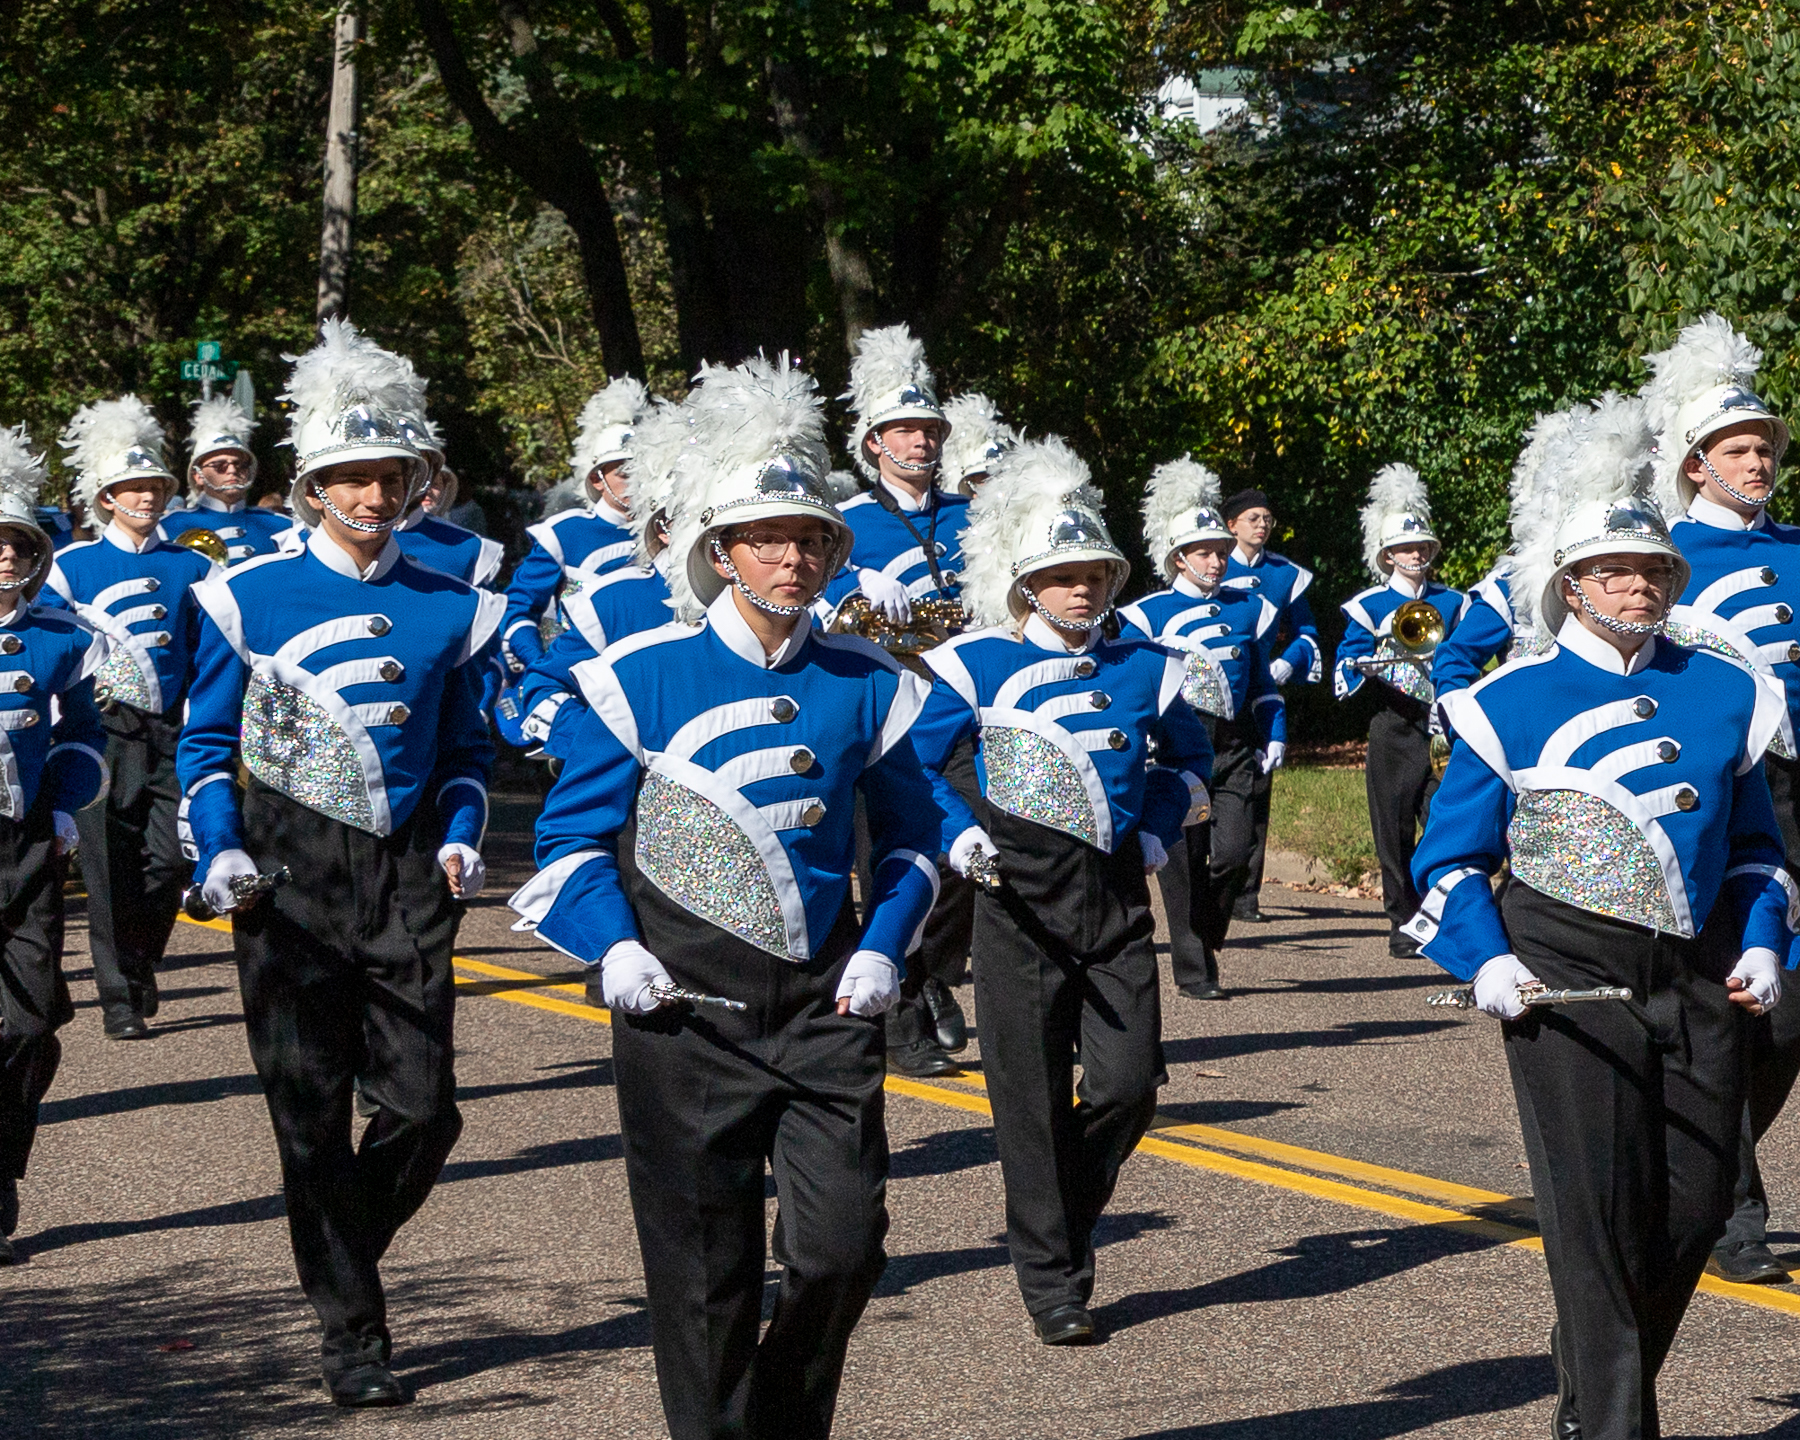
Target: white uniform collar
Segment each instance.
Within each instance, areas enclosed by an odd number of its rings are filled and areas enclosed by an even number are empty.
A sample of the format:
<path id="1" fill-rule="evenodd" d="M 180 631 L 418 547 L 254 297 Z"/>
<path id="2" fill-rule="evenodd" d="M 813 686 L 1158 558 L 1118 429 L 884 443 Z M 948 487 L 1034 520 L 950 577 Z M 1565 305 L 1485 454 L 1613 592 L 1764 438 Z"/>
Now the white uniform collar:
<path id="1" fill-rule="evenodd" d="M 1390 576 L 1387 587 L 1409 598 L 1423 598 L 1428 582 L 1428 578 L 1422 578 L 1415 582 L 1396 569 Z"/>
<path id="2" fill-rule="evenodd" d="M 1766 520 L 1766 511 L 1759 508 L 1754 518 L 1747 521 L 1739 512 L 1711 501 L 1697 494 L 1687 510 L 1687 518 L 1698 523 L 1723 530 L 1739 532 L 1764 528 Z"/>
<path id="3" fill-rule="evenodd" d="M 417 528 L 423 521 L 427 513 L 421 504 L 403 518 L 393 529 L 400 531 L 410 531 Z"/>
<path id="4" fill-rule="evenodd" d="M 1649 664 L 1655 653 L 1657 639 L 1652 634 L 1628 659 L 1613 646 L 1587 628 L 1576 615 L 1571 614 L 1566 616 L 1557 636 L 1557 644 L 1595 667 L 1609 674 L 1629 676 L 1637 674 Z"/>
<path id="5" fill-rule="evenodd" d="M 1233 557 L 1249 568 L 1257 568 L 1262 565 L 1267 554 L 1266 546 L 1259 550 L 1253 559 L 1247 555 L 1241 543 L 1234 547 Z"/>
<path id="6" fill-rule="evenodd" d="M 246 507 L 246 502 L 242 500 L 229 504 L 220 500 L 209 492 L 201 489 L 195 498 L 191 508 L 229 514 L 243 511 Z"/>
<path id="7" fill-rule="evenodd" d="M 22 591 L 18 590 L 11 592 L 16 599 L 12 609 L 6 614 L 0 617 L 0 628 L 11 628 L 20 622 L 31 607 L 31 602 L 25 599 Z"/>
<path id="8" fill-rule="evenodd" d="M 354 556 L 329 536 L 322 526 L 313 530 L 307 540 L 308 547 L 315 558 L 335 572 L 348 578 L 365 582 L 380 579 L 400 557 L 400 549 L 390 534 L 377 558 L 367 568 L 359 566 Z"/>
<path id="9" fill-rule="evenodd" d="M 926 489 L 923 499 L 914 497 L 910 492 L 883 477 L 878 482 L 895 500 L 903 511 L 915 514 L 929 510 L 936 498 L 935 485 Z"/>
<path id="10" fill-rule="evenodd" d="M 812 627 L 810 615 L 799 616 L 792 632 L 773 654 L 766 653 L 761 642 L 738 610 L 733 597 L 735 587 L 728 587 L 708 606 L 707 621 L 723 643 L 745 661 L 763 669 L 774 669 L 792 659 L 809 640 Z"/>
<path id="11" fill-rule="evenodd" d="M 1202 591 L 1186 572 L 1180 572 L 1172 585 L 1173 591 L 1188 598 L 1201 599 L 1217 599 L 1221 587 L 1216 585 L 1211 592 Z"/>
<path id="12" fill-rule="evenodd" d="M 1024 640 L 1038 648 L 1058 654 L 1078 653 L 1092 649 L 1098 642 L 1101 633 L 1098 625 L 1090 627 L 1081 643 L 1072 647 L 1068 644 L 1068 637 L 1047 622 L 1034 611 L 1026 620 L 1021 633 Z"/>
<path id="13" fill-rule="evenodd" d="M 629 527 L 630 515 L 612 503 L 605 491 L 596 494 L 593 505 L 593 513 L 598 517 L 622 529 Z"/>
<path id="14" fill-rule="evenodd" d="M 128 554 L 141 554 L 161 543 L 155 528 L 150 532 L 141 544 L 135 540 L 114 520 L 109 520 L 101 537 Z"/>

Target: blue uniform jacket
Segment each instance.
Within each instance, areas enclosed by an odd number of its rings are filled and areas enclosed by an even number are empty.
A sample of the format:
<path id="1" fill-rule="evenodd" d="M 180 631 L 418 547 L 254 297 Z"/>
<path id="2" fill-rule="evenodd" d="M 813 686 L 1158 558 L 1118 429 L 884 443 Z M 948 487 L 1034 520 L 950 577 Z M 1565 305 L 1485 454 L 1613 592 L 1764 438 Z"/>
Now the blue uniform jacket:
<path id="1" fill-rule="evenodd" d="M 213 531 L 226 544 L 228 565 L 259 555 L 275 553 L 281 546 L 281 537 L 294 535 L 297 523 L 293 517 L 274 510 L 248 506 L 242 501 L 229 508 L 211 496 L 203 494 L 190 501 L 186 508 L 165 514 L 162 529 L 164 538 L 176 543 L 184 533 L 197 528 Z"/>
<path id="2" fill-rule="evenodd" d="M 1375 656 L 1379 641 L 1390 634 L 1394 615 L 1412 595 L 1390 584 L 1365 589 L 1340 607 L 1348 622 L 1337 649 L 1334 667 L 1334 691 L 1339 700 L 1355 694 L 1368 677 L 1352 667 L 1353 660 Z M 1431 603 L 1443 619 L 1447 638 L 1454 630 L 1466 602 L 1463 594 L 1431 580 L 1420 597 Z M 1391 687 L 1429 705 L 1432 698 L 1428 669 L 1400 662 L 1389 671 L 1399 681 Z"/>
<path id="3" fill-rule="evenodd" d="M 1480 679 L 1490 661 L 1509 658 L 1529 644 L 1529 634 L 1521 635 L 1511 602 L 1508 575 L 1511 560 L 1505 559 L 1471 589 L 1458 622 L 1437 648 L 1432 661 L 1430 678 L 1435 694 L 1441 696 L 1471 686 Z"/>
<path id="4" fill-rule="evenodd" d="M 1185 657 L 1152 642 L 1130 639 L 1099 642 L 1071 653 L 1043 620 L 1033 615 L 1021 636 L 1002 628 L 971 631 L 925 653 L 936 679 L 915 731 L 917 745 L 946 820 L 939 848 L 948 853 L 959 834 L 980 823 L 942 773 L 963 738 L 978 738 L 974 761 L 983 796 L 1000 810 L 1065 833 L 1110 855 L 1141 827 L 1172 848 L 1204 805 L 1214 757 L 1205 727 L 1181 696 Z"/>
<path id="5" fill-rule="evenodd" d="M 1443 699 L 1457 739 L 1412 866 L 1424 903 L 1406 928 L 1431 960 L 1467 980 L 1489 959 L 1512 951 L 1488 879 L 1507 860 L 1514 880 L 1584 910 L 1687 938 L 1698 935 L 1724 893 L 1740 937 L 1739 949 L 1788 950 L 1790 893 L 1768 786 L 1759 762 L 1784 713 L 1779 685 L 1722 656 L 1652 638 L 1634 655 L 1627 674 L 1618 652 L 1570 618 L 1549 650 L 1515 660 L 1475 685 Z"/>
<path id="6" fill-rule="evenodd" d="M 1291 668 L 1294 679 L 1307 683 L 1318 683 L 1323 677 L 1323 661 L 1317 626 L 1306 595 L 1314 578 L 1313 572 L 1283 556 L 1264 550 L 1253 565 L 1244 562 L 1233 548 L 1222 586 L 1249 590 L 1275 605 L 1279 614 L 1275 635 L 1286 643 L 1286 649 L 1270 657 L 1285 660 Z"/>
<path id="7" fill-rule="evenodd" d="M 620 881 L 616 836 L 636 810 L 635 862 L 644 878 L 691 914 L 778 958 L 798 963 L 812 959 L 847 903 L 856 854 L 855 795 L 866 798 L 873 879 L 861 944 L 902 966 L 938 893 L 935 852 L 942 819 L 908 734 L 928 694 L 924 682 L 861 638 L 826 635 L 803 624 L 769 663 L 726 590 L 699 626 L 672 624 L 622 640 L 573 671 L 586 699 L 565 765 L 536 827 L 539 874 L 511 898 L 525 928 L 584 963 L 598 962 L 615 942 L 642 938 Z"/>
<path id="8" fill-rule="evenodd" d="M 71 814 L 105 795 L 108 777 L 104 756 L 105 736 L 94 697 L 94 679 L 111 649 L 109 640 L 66 609 L 20 603 L 0 624 L 0 815 L 15 821 L 24 819 L 42 792 L 48 791 L 52 810 Z M 54 722 L 51 700 L 57 700 Z"/>
<path id="9" fill-rule="evenodd" d="M 563 612 L 570 625 L 528 669 L 518 687 L 524 734 L 542 745 L 547 756 L 567 759 L 569 738 L 582 705 L 572 673 L 575 666 L 604 652 L 611 643 L 670 623 L 670 591 L 660 572 L 631 566 L 611 571 L 564 600 Z"/>
<path id="10" fill-rule="evenodd" d="M 478 587 L 487 587 L 498 572 L 504 552 L 501 543 L 420 510 L 394 530 L 394 538 L 408 558 Z"/>
<path id="11" fill-rule="evenodd" d="M 839 508 L 855 537 L 848 567 L 828 584 L 823 598 L 834 607 L 861 588 L 856 571 L 871 568 L 905 584 L 912 599 L 938 594 L 923 547 L 899 517 L 885 508 L 870 491 L 845 500 Z M 963 567 L 960 541 L 967 524 L 969 500 L 961 495 L 933 489 L 929 508 L 906 512 L 906 518 L 926 543 L 936 546 L 940 572 L 947 586 L 954 587 Z"/>
<path id="12" fill-rule="evenodd" d="M 1285 704 L 1269 672 L 1269 650 L 1280 613 L 1274 604 L 1251 590 L 1219 588 L 1214 595 L 1206 596 L 1184 575 L 1170 589 L 1154 593 L 1118 610 L 1128 634 L 1157 642 L 1188 655 L 1184 697 L 1198 710 L 1227 720 L 1252 713 L 1261 743 L 1287 742 Z"/>
<path id="13" fill-rule="evenodd" d="M 219 569 L 199 552 L 151 537 L 141 553 L 117 523 L 109 523 L 98 540 L 73 543 L 57 553 L 46 581 L 86 622 L 107 635 L 113 645 L 95 678 L 96 699 L 109 698 L 154 715 L 178 715 L 192 672 L 201 614 L 192 589 Z"/>
<path id="14" fill-rule="evenodd" d="M 201 875 L 220 851 L 241 847 L 241 823 L 235 784 L 238 754 L 259 781 L 330 818 L 379 836 L 394 833 L 426 797 L 435 799 L 449 841 L 479 847 L 485 824 L 492 745 L 481 709 L 480 671 L 502 616 L 501 598 L 411 561 L 390 543 L 364 579 L 350 556 L 319 530 L 305 546 L 245 563 L 211 579 L 196 591 L 206 613 L 189 713 L 176 753 L 184 812 Z"/>
<path id="15" fill-rule="evenodd" d="M 603 575 L 632 562 L 637 543 L 621 517 L 608 506 L 567 510 L 526 529 L 534 545 L 517 567 L 506 590 L 507 604 L 502 629 L 502 644 L 515 668 L 525 668 L 542 656 L 549 639 L 563 627 L 550 607 L 560 594 L 565 597 L 578 593 L 592 576 Z"/>

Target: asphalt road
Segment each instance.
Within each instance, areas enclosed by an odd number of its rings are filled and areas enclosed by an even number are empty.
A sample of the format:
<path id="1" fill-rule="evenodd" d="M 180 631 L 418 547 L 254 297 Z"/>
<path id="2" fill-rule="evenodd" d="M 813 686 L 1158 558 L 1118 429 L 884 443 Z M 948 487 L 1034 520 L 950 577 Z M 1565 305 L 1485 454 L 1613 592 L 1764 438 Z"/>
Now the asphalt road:
<path id="1" fill-rule="evenodd" d="M 1495 1027 L 1424 1006 L 1440 976 L 1421 963 L 1389 960 L 1374 903 L 1270 889 L 1271 924 L 1241 928 L 1223 959 L 1232 1002 L 1201 1004 L 1164 992 L 1170 1082 L 1159 1128 L 1127 1169 L 1103 1231 L 1096 1302 L 1109 1338 L 1090 1350 L 1045 1350 L 1032 1339 L 1003 1248 L 1000 1177 L 978 1077 L 892 1089 L 891 1261 L 852 1348 L 836 1433 L 847 1437 L 1093 1437 L 1097 1440 L 1368 1440 L 1391 1436 L 1529 1437 L 1546 1434 L 1554 1379 L 1543 1346 L 1552 1311 L 1541 1255 L 1530 1248 L 1529 1187 Z M 575 995 L 527 978 L 565 972 L 558 956 L 511 933 L 502 897 L 525 873 L 520 837 L 528 805 L 497 805 L 492 884 L 463 927 L 458 1071 L 466 1131 L 432 1199 L 396 1242 L 387 1263 L 397 1367 L 419 1392 L 408 1410 L 345 1416 L 326 1405 L 317 1381 L 315 1324 L 293 1281 L 272 1139 L 244 1042 L 227 934 L 179 925 L 153 1040 L 131 1045 L 102 1040 L 77 905 L 67 963 L 79 1004 L 23 1197 L 19 1266 L 0 1272 L 0 1435 L 202 1438 L 206 1436 L 658 1437 L 662 1430 L 613 1101 L 609 1027 Z M 1669 1436 L 1800 1436 L 1800 1289 L 1698 1296 L 1661 1385 Z M 1766 1147 L 1779 1250 L 1800 1248 L 1800 1148 L 1785 1118 Z"/>

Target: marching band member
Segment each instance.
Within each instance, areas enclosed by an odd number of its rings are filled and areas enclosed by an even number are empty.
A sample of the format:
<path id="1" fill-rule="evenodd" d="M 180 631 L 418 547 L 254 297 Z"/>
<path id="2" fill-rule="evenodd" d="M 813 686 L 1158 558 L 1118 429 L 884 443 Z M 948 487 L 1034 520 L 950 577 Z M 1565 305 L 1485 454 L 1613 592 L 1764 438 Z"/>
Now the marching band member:
<path id="1" fill-rule="evenodd" d="M 188 477 L 192 492 L 188 503 L 168 527 L 177 543 L 196 548 L 219 564 L 233 564 L 256 555 L 273 553 L 295 525 L 291 518 L 276 511 L 248 507 L 245 501 L 257 475 L 257 460 L 248 443 L 256 424 L 228 395 L 194 402 Z M 216 544 L 207 544 L 194 532 L 207 532 L 217 537 Z"/>
<path id="2" fill-rule="evenodd" d="M 815 1439 L 829 1432 L 849 1337 L 885 1264 L 887 1144 L 884 1123 L 882 1014 L 899 995 L 900 965 L 935 896 L 939 813 L 908 736 L 928 690 L 870 642 L 816 630 L 809 609 L 849 554 L 851 534 L 827 494 L 823 411 L 814 383 L 783 358 L 711 372 L 690 400 L 696 438 L 681 459 L 687 502 L 671 529 L 669 575 L 679 622 L 618 642 L 574 671 L 588 705 L 538 825 L 539 874 L 511 902 L 540 937 L 590 966 L 589 991 L 613 1010 L 613 1055 L 627 1170 L 642 1252 L 663 1409 L 673 1440 L 730 1435 Z M 866 796 L 874 881 L 861 924 L 850 896 L 856 793 Z M 758 1342 L 764 1286 L 766 1168 L 779 1198 L 773 1252 L 785 1269 L 771 1322 Z M 635 815 L 635 866 L 622 884 L 618 834 Z M 700 994 L 733 1000 L 736 1010 L 690 1002 Z"/>
<path id="3" fill-rule="evenodd" d="M 636 547 L 629 526 L 632 505 L 624 472 L 632 432 L 650 402 L 642 381 L 622 376 L 589 398 L 578 419 L 578 434 L 571 461 L 578 505 L 551 515 L 526 530 L 534 545 L 517 567 L 506 590 L 507 610 L 501 637 L 509 668 L 515 675 L 540 658 L 549 639 L 564 627 L 555 609 L 562 599 L 578 593 L 594 578 L 630 563 Z"/>
<path id="4" fill-rule="evenodd" d="M 462 1127 L 454 1100 L 452 948 L 463 901 L 480 892 L 491 746 L 480 710 L 480 667 L 500 622 L 503 600 L 404 557 L 391 532 L 429 473 L 393 400 L 398 359 L 334 319 L 290 375 L 291 441 L 299 461 L 292 502 L 309 531 L 303 545 L 235 567 L 196 590 L 206 616 L 179 770 L 207 903 L 231 915 L 249 1044 L 281 1152 L 289 1230 L 301 1285 L 321 1321 L 323 1378 L 333 1403 L 349 1407 L 400 1404 L 410 1397 L 388 1367 L 391 1343 L 378 1263 L 400 1227 L 425 1200 Z M 285 867 L 305 880 L 257 899 L 254 877 Z M 374 1111 L 359 1145 L 352 1147 L 353 1082 Z M 245 795 L 235 785 L 239 755 L 250 777 Z"/>
<path id="5" fill-rule="evenodd" d="M 1730 1208 L 1741 1114 L 1747 1019 L 1776 1005 L 1792 895 L 1760 759 L 1785 718 L 1780 684 L 1716 653 L 1679 646 L 1658 633 L 1689 572 L 1649 494 L 1649 433 L 1640 404 L 1611 395 L 1579 417 L 1544 462 L 1556 514 L 1515 557 L 1512 598 L 1548 647 L 1443 698 L 1457 740 L 1414 865 L 1426 902 L 1408 929 L 1431 959 L 1473 985 L 1474 1003 L 1501 1019 L 1558 1317 L 1549 1341 L 1560 1384 L 1553 1433 L 1602 1440 L 1659 1436 L 1655 1379 Z M 1530 986 L 1629 988 L 1631 1000 L 1525 1008 Z M 1489 879 L 1506 861 L 1511 877 L 1496 898 Z"/>
<path id="6" fill-rule="evenodd" d="M 1365 558 L 1376 583 L 1340 606 L 1347 620 L 1334 667 L 1335 692 L 1340 701 L 1357 693 L 1370 675 L 1380 682 L 1375 688 L 1377 707 L 1370 723 L 1365 779 L 1374 843 L 1381 871 L 1384 907 L 1390 923 L 1390 954 L 1401 958 L 1418 954 L 1418 946 L 1400 931 L 1420 903 L 1410 875 L 1415 839 L 1436 783 L 1432 775 L 1428 726 L 1433 694 L 1429 678 L 1429 649 L 1410 649 L 1393 630 L 1405 606 L 1421 601 L 1428 609 L 1405 612 L 1445 635 L 1454 629 L 1464 596 L 1434 580 L 1430 570 L 1441 545 L 1433 532 L 1428 495 L 1415 469 L 1392 463 L 1376 474 L 1362 517 Z"/>
<path id="7" fill-rule="evenodd" d="M 76 844 L 75 815 L 105 791 L 104 733 L 93 697 L 93 678 L 110 650 L 108 640 L 64 609 L 34 604 L 51 564 L 53 540 L 38 522 L 35 503 L 46 473 L 43 457 L 31 453 L 24 426 L 0 431 L 0 696 L 0 754 L 4 759 L 4 781 L 0 788 L 0 1023 L 0 1265 L 15 1260 L 10 1240 L 19 1222 L 19 1187 L 35 1137 L 40 1102 L 54 1080 L 62 1050 L 56 1031 L 73 1018 L 73 1006 L 61 966 L 63 946 L 63 885 L 66 857 Z"/>
<path id="8" fill-rule="evenodd" d="M 205 555 L 158 538 L 158 523 L 178 483 L 162 459 L 163 429 L 142 401 L 130 395 L 85 406 L 72 418 L 62 440 L 79 475 L 73 496 L 94 521 L 107 520 L 98 538 L 70 545 L 56 554 L 46 584 L 113 643 L 93 687 L 104 716 L 110 788 L 105 802 L 79 814 L 83 874 L 88 890 L 89 937 L 106 1036 L 115 1039 L 143 1038 L 160 1005 L 155 971 L 169 939 L 190 870 L 177 833 L 176 745 L 201 617 L 191 591 L 217 568 Z"/>
<path id="9" fill-rule="evenodd" d="M 409 558 L 482 589 L 491 587 L 505 555 L 501 542 L 478 534 L 443 517 L 455 505 L 459 486 L 457 474 L 447 466 L 439 465 L 418 502 L 394 530 L 394 538 Z"/>
<path id="10" fill-rule="evenodd" d="M 1643 391 L 1657 435 L 1659 494 L 1678 517 L 1671 534 L 1692 569 L 1671 620 L 1684 643 L 1717 647 L 1774 676 L 1785 689 L 1791 721 L 1800 718 L 1800 528 L 1776 523 L 1765 512 L 1789 438 L 1788 427 L 1753 390 L 1762 353 L 1715 314 L 1683 329 L 1673 347 L 1645 358 L 1654 376 Z M 1728 1280 L 1749 1283 L 1787 1281 L 1789 1272 L 1767 1247 L 1768 1200 L 1755 1147 L 1784 1107 L 1800 1069 L 1800 1004 L 1788 1004 L 1750 1025 L 1750 1067 L 1735 1211 L 1708 1267 Z M 1786 737 L 1776 737 L 1764 762 L 1789 872 L 1800 875 L 1800 766 Z"/>
<path id="11" fill-rule="evenodd" d="M 1257 783 L 1280 765 L 1286 738 L 1285 708 L 1269 670 L 1268 648 L 1280 615 L 1275 604 L 1253 590 L 1222 585 L 1234 539 L 1218 512 L 1220 481 L 1214 472 L 1186 457 L 1157 467 L 1147 487 L 1143 510 L 1146 549 L 1172 587 L 1119 609 L 1128 634 L 1155 641 L 1189 656 L 1183 694 L 1204 719 L 1214 747 L 1210 819 L 1188 828 L 1186 843 L 1170 848 L 1170 862 L 1157 873 L 1170 929 L 1172 969 L 1179 992 L 1192 999 L 1226 999 L 1217 966 L 1237 899 L 1247 883 L 1254 836 Z"/>
<path id="12" fill-rule="evenodd" d="M 1212 756 L 1205 729 L 1182 697 L 1184 658 L 1152 642 L 1105 639 L 1104 624 L 1130 568 L 1106 529 L 1087 468 L 1062 441 L 1023 442 L 1001 459 L 975 502 L 965 544 L 964 597 L 980 627 L 926 653 L 936 681 L 915 733 L 946 816 L 942 846 L 960 874 L 1002 882 L 976 895 L 975 978 L 984 1062 L 1005 1188 L 1008 1243 L 1027 1311 L 1043 1344 L 1058 1345 L 1092 1340 L 1093 1229 L 1112 1194 L 1120 1169 L 1151 1121 L 1163 1072 L 1158 982 L 1147 882 L 1203 806 Z M 957 746 L 974 739 L 982 802 L 978 816 L 944 775 Z M 1072 1085 L 1075 1044 L 1084 1063 L 1081 1086 Z"/>
<path id="13" fill-rule="evenodd" d="M 903 324 L 862 333 L 851 368 L 848 400 L 855 416 L 847 444 L 855 466 L 870 488 L 839 505 L 854 540 L 847 567 L 825 590 L 832 608 L 859 594 L 892 626 L 910 624 L 915 599 L 956 599 L 969 499 L 960 492 L 941 488 L 941 454 L 950 432 L 921 343 Z M 949 987 L 962 975 L 969 955 L 972 895 L 961 878 L 945 866 L 940 875 L 939 907 L 926 928 L 921 954 L 909 965 L 903 995 L 887 1022 L 890 1069 L 906 1076 L 931 1077 L 957 1069 L 948 1051 L 967 1046 L 966 1020 Z M 964 789 L 973 789 L 971 761 L 965 753 L 956 765 Z"/>
<path id="14" fill-rule="evenodd" d="M 1016 431 L 1001 421 L 995 402 L 979 392 L 968 392 L 951 398 L 943 407 L 948 432 L 942 446 L 940 482 L 964 497 L 971 498 L 988 477 L 994 462 L 1021 439 Z"/>

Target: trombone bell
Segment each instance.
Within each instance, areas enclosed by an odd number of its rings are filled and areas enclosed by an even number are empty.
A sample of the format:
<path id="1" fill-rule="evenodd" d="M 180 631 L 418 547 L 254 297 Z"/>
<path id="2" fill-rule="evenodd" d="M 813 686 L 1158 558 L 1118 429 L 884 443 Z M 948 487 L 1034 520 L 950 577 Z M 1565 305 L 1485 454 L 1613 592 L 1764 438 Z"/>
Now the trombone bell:
<path id="1" fill-rule="evenodd" d="M 1401 647 L 1411 654 L 1423 656 L 1432 653 L 1445 636 L 1446 628 L 1442 615 L 1434 605 L 1422 599 L 1413 599 L 1405 602 L 1395 613 L 1391 632 Z"/>

